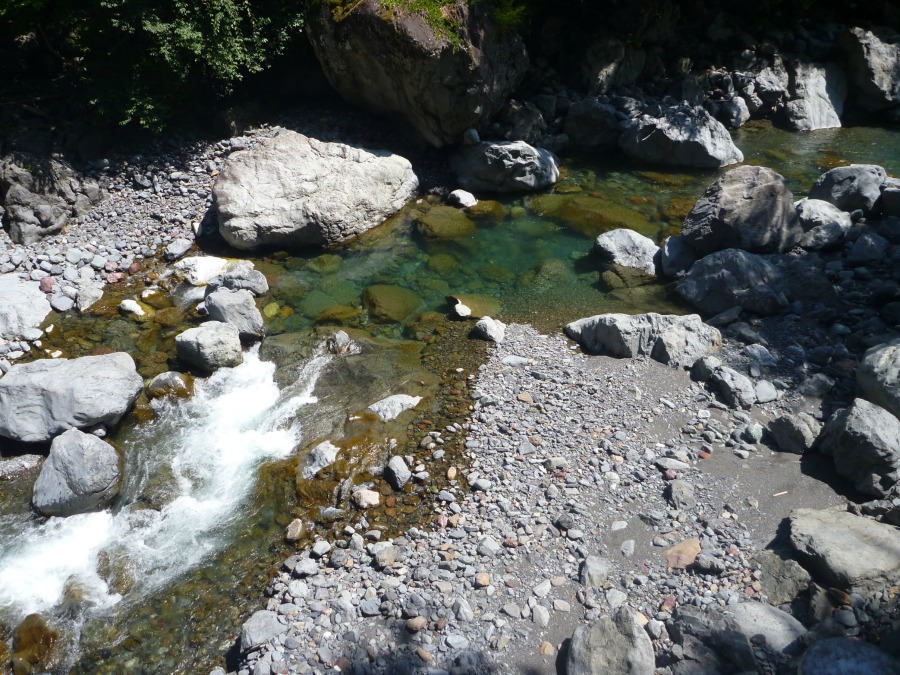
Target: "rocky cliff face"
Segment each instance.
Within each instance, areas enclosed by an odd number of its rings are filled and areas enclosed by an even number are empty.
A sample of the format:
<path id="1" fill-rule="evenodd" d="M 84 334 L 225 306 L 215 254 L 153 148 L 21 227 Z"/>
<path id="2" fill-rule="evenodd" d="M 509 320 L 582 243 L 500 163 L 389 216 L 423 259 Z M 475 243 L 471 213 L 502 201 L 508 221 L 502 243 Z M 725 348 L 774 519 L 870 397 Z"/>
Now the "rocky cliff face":
<path id="1" fill-rule="evenodd" d="M 385 9 L 377 0 L 364 0 L 344 16 L 336 18 L 333 4 L 325 0 L 317 0 L 309 10 L 308 34 L 317 57 L 329 82 L 347 101 L 378 113 L 398 115 L 431 144 L 437 147 L 458 142 L 464 129 L 480 126 L 503 106 L 524 77 L 528 64 L 525 47 L 516 32 L 500 30 L 479 7 L 470 7 L 460 0 L 453 6 L 447 30 L 436 30 L 422 16 Z"/>

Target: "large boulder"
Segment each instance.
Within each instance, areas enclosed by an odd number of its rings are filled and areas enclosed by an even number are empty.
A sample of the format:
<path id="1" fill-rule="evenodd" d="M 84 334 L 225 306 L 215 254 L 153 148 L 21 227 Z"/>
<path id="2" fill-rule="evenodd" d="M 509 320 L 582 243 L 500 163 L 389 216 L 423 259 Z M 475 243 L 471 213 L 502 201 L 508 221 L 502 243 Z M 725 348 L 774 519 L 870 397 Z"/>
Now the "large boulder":
<path id="1" fill-rule="evenodd" d="M 418 181 L 408 160 L 385 151 L 372 151 L 340 143 L 323 142 L 292 131 L 282 130 L 255 147 L 231 154 L 213 187 L 220 232 L 227 242 L 236 248 L 250 249 L 266 245 L 291 246 L 336 244 L 374 227 L 395 213 L 417 193 Z"/>
<path id="2" fill-rule="evenodd" d="M 21 280 L 16 274 L 0 275 L 0 339 L 15 339 L 20 338 L 26 329 L 38 327 L 50 312 L 51 306 L 45 294 L 40 290 L 38 282 Z"/>
<path id="3" fill-rule="evenodd" d="M 595 98 L 586 98 L 572 104 L 567 112 L 564 124 L 564 129 L 575 149 L 612 148 L 616 147 L 623 128 L 623 120 L 616 108 L 608 103 L 604 103 Z"/>
<path id="4" fill-rule="evenodd" d="M 804 198 L 795 203 L 795 207 L 798 223 L 803 231 L 799 244 L 806 249 L 817 250 L 839 243 L 853 223 L 849 214 L 826 200 Z"/>
<path id="5" fill-rule="evenodd" d="M 839 37 L 838 45 L 845 57 L 845 63 L 853 90 L 854 100 L 863 109 L 874 112 L 890 109 L 900 105 L 900 37 L 893 31 L 883 30 L 869 31 L 855 26 Z"/>
<path id="6" fill-rule="evenodd" d="M 279 620 L 279 616 L 275 611 L 263 610 L 258 610 L 242 625 L 240 647 L 242 652 L 246 652 L 261 646 L 269 640 L 288 631 L 289 626 Z"/>
<path id="7" fill-rule="evenodd" d="M 859 491 L 878 497 L 885 497 L 889 495 L 893 486 L 900 480 L 900 420 L 886 410 L 864 399 L 855 399 L 851 407 L 840 410 L 826 424 L 818 440 L 819 449 L 823 454 L 832 456 L 838 473 L 852 481 Z"/>
<path id="8" fill-rule="evenodd" d="M 552 153 L 542 148 L 536 148 L 522 141 L 509 141 L 493 143 L 484 142 L 461 148 L 453 158 L 452 167 L 459 183 L 463 188 L 475 193 L 507 193 L 537 191 L 554 185 L 559 177 L 558 160 Z"/>
<path id="9" fill-rule="evenodd" d="M 619 139 L 619 146 L 627 155 L 642 163 L 658 164 L 702 168 L 718 168 L 743 161 L 743 154 L 734 144 L 727 129 L 704 109 L 699 107 L 693 108 L 669 108 L 659 117 L 643 116 L 630 122 Z"/>
<path id="10" fill-rule="evenodd" d="M 418 313 L 422 305 L 422 300 L 415 292 L 400 286 L 384 284 L 376 284 L 366 288 L 363 294 L 363 303 L 373 321 L 385 323 L 403 323 Z"/>
<path id="11" fill-rule="evenodd" d="M 348 101 L 363 108 L 402 119 L 430 143 L 437 147 L 458 142 L 466 129 L 481 127 L 504 106 L 525 75 L 528 67 L 527 53 L 517 31 L 501 28 L 492 20 L 488 6 L 459 0 L 449 4 L 439 26 L 422 14 L 410 11 L 395 3 L 389 8 L 375 0 L 338 4 L 324 0 L 315 0 L 307 14 L 306 32 L 329 83 Z"/>
<path id="12" fill-rule="evenodd" d="M 621 266 L 640 270 L 649 275 L 655 275 L 657 268 L 657 260 L 660 254 L 660 248 L 649 238 L 629 229 L 619 228 L 600 234 L 595 241 L 594 250 L 598 253 L 612 262 Z"/>
<path id="13" fill-rule="evenodd" d="M 607 94 L 612 88 L 631 84 L 637 80 L 645 66 L 646 55 L 643 50 L 616 37 L 601 37 L 590 44 L 584 54 L 581 65 L 583 82 L 591 95 Z"/>
<path id="14" fill-rule="evenodd" d="M 679 277 L 688 271 L 697 258 L 697 253 L 686 241 L 681 235 L 674 235 L 666 238 L 660 248 L 660 267 L 664 276 L 672 278 Z"/>
<path id="15" fill-rule="evenodd" d="M 728 610 L 741 630 L 751 641 L 758 642 L 760 637 L 764 638 L 765 643 L 768 648 L 789 656 L 796 655 L 806 647 L 801 641 L 807 631 L 803 624 L 786 612 L 763 602 L 745 602 L 739 603 Z"/>
<path id="16" fill-rule="evenodd" d="M 782 252 L 791 248 L 802 237 L 802 231 L 797 223 L 792 195 L 783 176 L 765 167 L 745 165 L 728 171 L 707 188 L 683 222 L 682 235 L 694 249 L 707 253 L 729 248 L 737 248 L 753 252 Z"/>
<path id="17" fill-rule="evenodd" d="M 655 658 L 652 644 L 647 634 L 638 622 L 634 613 L 626 607 L 620 607 L 612 617 L 603 616 L 589 624 L 580 626 L 576 630 L 572 638 L 565 669 L 566 675 L 595 675 L 599 673 L 615 673 L 625 675 L 652 675 L 655 670 Z"/>
<path id="18" fill-rule="evenodd" d="M 817 641 L 804 653 L 798 664 L 797 675 L 894 675 L 900 671 L 900 663 L 876 645 L 858 639 L 846 637 L 832 637 Z"/>
<path id="19" fill-rule="evenodd" d="M 261 339 L 265 332 L 262 314 L 257 307 L 252 292 L 244 289 L 233 291 L 225 288 L 221 288 L 205 297 L 205 306 L 209 317 L 215 321 L 231 324 L 237 328 L 241 340 L 248 341 Z"/>
<path id="20" fill-rule="evenodd" d="M 649 313 L 637 315 L 617 314 L 605 314 L 584 318 L 569 324 L 564 329 L 567 336 L 576 341 L 588 352 L 608 354 L 615 357 L 630 358 L 640 355 L 646 355 L 665 364 L 689 364 L 721 347 L 721 336 L 718 330 L 703 323 L 698 315 L 677 316 Z"/>
<path id="21" fill-rule="evenodd" d="M 71 429 L 53 439 L 48 456 L 34 485 L 32 503 L 37 510 L 48 516 L 65 516 L 102 509 L 118 494 L 121 477 L 118 455 L 114 447 L 94 435 L 84 433 L 76 429 Z"/>
<path id="22" fill-rule="evenodd" d="M 883 167 L 876 165 L 853 164 L 848 166 L 834 168 L 820 176 L 809 192 L 809 199 L 819 199 L 832 203 L 840 209 L 849 212 L 862 208 L 865 215 L 873 211 L 881 196 L 881 186 L 885 183 L 887 176 Z"/>
<path id="23" fill-rule="evenodd" d="M 85 428 L 100 424 L 113 425 L 119 422 L 131 406 L 143 388 L 143 380 L 137 372 L 133 358 L 124 352 L 97 356 L 88 356 L 75 359 L 46 359 L 13 366 L 5 376 L 0 379 L 0 436 L 26 442 L 45 442 L 72 428 Z"/>
<path id="24" fill-rule="evenodd" d="M 221 367 L 234 367 L 242 364 L 243 358 L 238 328 L 232 324 L 216 321 L 207 321 L 198 327 L 187 330 L 176 336 L 176 353 L 181 360 L 206 372 L 211 372 Z"/>
<path id="25" fill-rule="evenodd" d="M 792 512 L 789 519 L 790 529 L 790 542 L 807 568 L 811 570 L 815 578 L 826 584 L 845 589 L 873 589 L 895 582 L 900 565 L 900 529 L 865 517 L 838 510 L 797 509 Z"/>
<path id="26" fill-rule="evenodd" d="M 895 416 L 900 418 L 900 337 L 888 342 L 875 346 L 866 351 L 856 373 L 857 385 L 867 399 L 889 411 Z"/>
<path id="27" fill-rule="evenodd" d="M 835 64 L 818 64 L 797 60 L 790 65 L 790 90 L 791 98 L 786 105 L 787 122 L 792 129 L 803 131 L 840 127 L 844 101 L 847 93 L 846 77 L 840 67 Z"/>
<path id="28" fill-rule="evenodd" d="M 756 255 L 735 249 L 727 249 L 707 256 L 696 262 L 676 286 L 677 294 L 700 309 L 704 314 L 715 315 L 737 306 L 758 314 L 775 314 L 787 303 L 779 291 L 782 285 L 782 274 L 770 263 Z"/>
<path id="29" fill-rule="evenodd" d="M 256 269 L 251 261 L 245 260 L 238 260 L 226 267 L 222 273 L 211 278 L 206 285 L 205 294 L 209 295 L 220 288 L 231 290 L 247 290 L 257 297 L 266 293 L 269 289 L 268 283 L 264 274 Z"/>
<path id="30" fill-rule="evenodd" d="M 676 608 L 672 620 L 667 626 L 671 639 L 682 648 L 683 659 L 675 673 L 758 673 L 758 666 L 750 641 L 731 614 L 717 607 L 701 609 L 685 603 Z"/>
<path id="31" fill-rule="evenodd" d="M 789 413 L 773 419 L 769 424 L 768 429 L 779 450 L 801 455 L 812 448 L 821 430 L 821 424 L 813 417 L 804 411 L 796 414 Z"/>

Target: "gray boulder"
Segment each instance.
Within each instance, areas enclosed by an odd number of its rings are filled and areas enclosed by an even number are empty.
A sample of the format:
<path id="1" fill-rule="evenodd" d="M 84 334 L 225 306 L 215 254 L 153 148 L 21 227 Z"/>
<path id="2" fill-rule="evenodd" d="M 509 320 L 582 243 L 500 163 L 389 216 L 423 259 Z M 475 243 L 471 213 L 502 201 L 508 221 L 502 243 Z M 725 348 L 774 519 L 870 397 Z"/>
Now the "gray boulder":
<path id="1" fill-rule="evenodd" d="M 867 111 L 874 112 L 886 110 L 900 105 L 900 37 L 895 32 L 886 29 L 866 30 L 855 26 L 842 34 L 838 40 L 838 45 L 845 58 L 845 63 L 853 93 L 854 102 Z"/>
<path id="2" fill-rule="evenodd" d="M 753 382 L 744 375 L 727 366 L 721 366 L 712 371 L 710 380 L 723 397 L 728 405 L 734 408 L 749 409 L 756 401 L 756 392 Z"/>
<path id="3" fill-rule="evenodd" d="M 234 367 L 240 365 L 243 361 L 243 357 L 238 329 L 233 325 L 216 321 L 207 321 L 198 327 L 187 330 L 176 336 L 176 352 L 179 358 L 189 364 L 207 372 L 212 372 L 221 367 Z"/>
<path id="4" fill-rule="evenodd" d="M 656 275 L 657 261 L 660 254 L 660 248 L 649 238 L 629 229 L 621 228 L 602 233 L 595 241 L 594 250 L 612 262 L 621 266 L 640 270 L 649 275 Z"/>
<path id="5" fill-rule="evenodd" d="M 32 503 L 37 510 L 48 516 L 67 516 L 101 509 L 108 505 L 118 493 L 121 477 L 118 455 L 115 448 L 94 435 L 84 433 L 76 429 L 71 429 L 53 439 L 48 456 L 34 485 Z"/>
<path id="6" fill-rule="evenodd" d="M 287 632 L 288 626 L 280 621 L 277 613 L 273 611 L 261 610 L 255 612 L 243 625 L 241 631 L 241 651 L 246 652 L 262 645 L 272 638 Z"/>
<path id="7" fill-rule="evenodd" d="M 522 141 L 510 141 L 493 143 L 484 142 L 459 149 L 452 160 L 452 167 L 459 183 L 464 189 L 476 193 L 507 193 L 537 191 L 554 185 L 559 178 L 558 161 L 553 154 L 542 148 L 536 148 Z"/>
<path id="8" fill-rule="evenodd" d="M 734 144 L 727 129 L 704 109 L 683 107 L 667 109 L 660 117 L 643 116 L 630 122 L 619 139 L 619 147 L 631 158 L 644 163 L 703 168 L 718 168 L 743 161 L 743 154 Z"/>
<path id="9" fill-rule="evenodd" d="M 697 254 L 681 235 L 673 235 L 665 239 L 661 247 L 660 263 L 663 275 L 670 278 L 680 277 L 689 270 L 697 258 Z"/>
<path id="10" fill-rule="evenodd" d="M 505 105 L 528 71 L 528 56 L 518 31 L 499 25 L 492 19 L 490 8 L 479 3 L 458 3 L 453 6 L 452 27 L 442 21 L 439 28 L 421 12 L 413 11 L 405 3 L 386 6 L 374 0 L 365 0 L 340 6 L 327 2 L 314 2 L 306 14 L 306 32 L 328 82 L 347 100 L 353 104 L 394 119 L 398 118 L 434 146 L 458 143 L 467 129 L 480 128 Z"/>
<path id="11" fill-rule="evenodd" d="M 603 148 L 607 149 L 616 148 L 622 129 L 623 121 L 615 107 L 607 103 L 603 103 L 595 98 L 586 98 L 571 105 L 566 116 L 564 126 L 565 132 L 574 146 L 581 149 Z"/>
<path id="12" fill-rule="evenodd" d="M 783 275 L 770 263 L 758 256 L 738 249 L 727 249 L 707 256 L 696 262 L 676 286 L 676 292 L 680 297 L 698 307 L 705 315 L 717 315 L 738 305 L 749 311 L 761 314 L 777 313 L 788 302 L 778 290 L 782 285 Z"/>
<path id="13" fill-rule="evenodd" d="M 900 663 L 873 644 L 857 639 L 845 637 L 833 637 L 817 641 L 804 653 L 798 664 L 797 675 L 894 675 L 900 671 Z"/>
<path id="14" fill-rule="evenodd" d="M 118 423 L 129 409 L 143 388 L 143 380 L 137 372 L 133 359 L 127 353 L 114 353 L 106 355 L 81 357 L 76 359 L 46 359 L 13 366 L 5 376 L 0 379 L 0 436 L 26 442 L 46 442 L 68 429 L 89 427 L 100 424 L 113 425 Z"/>
<path id="15" fill-rule="evenodd" d="M 703 323 L 698 315 L 677 316 L 652 313 L 633 315 L 613 313 L 584 318 L 567 325 L 564 330 L 567 336 L 579 343 L 584 350 L 593 353 L 603 353 L 622 358 L 633 358 L 639 355 L 646 355 L 665 364 L 689 364 L 721 347 L 721 335 L 718 330 Z"/>
<path id="16" fill-rule="evenodd" d="M 184 256 L 190 249 L 193 245 L 193 241 L 182 238 L 177 238 L 165 246 L 164 253 L 164 259 L 168 262 L 173 262 Z"/>
<path id="17" fill-rule="evenodd" d="M 264 274 L 254 268 L 253 263 L 249 261 L 241 260 L 228 266 L 223 273 L 210 279 L 205 289 L 205 296 L 210 294 L 221 288 L 232 290 L 247 290 L 257 297 L 265 294 L 269 289 L 268 283 Z"/>
<path id="18" fill-rule="evenodd" d="M 900 419 L 900 338 L 873 347 L 866 351 L 860 363 L 856 373 L 856 381 L 860 390 L 867 399 L 890 412 Z"/>
<path id="19" fill-rule="evenodd" d="M 735 96 L 730 100 L 721 104 L 719 116 L 724 125 L 731 129 L 737 129 L 744 125 L 751 117 L 751 113 L 745 100 L 740 96 Z"/>
<path id="20" fill-rule="evenodd" d="M 803 624 L 789 614 L 773 606 L 760 602 L 744 602 L 733 606 L 728 610 L 741 630 L 752 643 L 761 635 L 768 648 L 788 656 L 793 656 L 801 652 L 805 646 L 801 640 L 807 631 Z"/>
<path id="21" fill-rule="evenodd" d="M 804 198 L 795 203 L 795 209 L 798 223 L 803 231 L 799 244 L 806 249 L 817 250 L 837 244 L 842 240 L 846 232 L 853 225 L 849 214 L 827 201 L 816 199 Z"/>
<path id="22" fill-rule="evenodd" d="M 335 244 L 375 227 L 403 207 L 416 193 L 418 181 L 407 159 L 384 151 L 371 151 L 340 143 L 327 143 L 290 131 L 283 130 L 273 137 L 264 139 L 257 147 L 230 155 L 213 188 L 220 233 L 230 245 L 240 249 L 250 249 L 266 245 L 290 246 Z"/>
<path id="23" fill-rule="evenodd" d="M 797 414 L 787 414 L 774 419 L 768 424 L 768 429 L 775 441 L 776 445 L 781 451 L 793 453 L 802 454 L 811 449 L 821 429 L 821 424 L 809 414 L 801 412 Z"/>
<path id="24" fill-rule="evenodd" d="M 386 479 L 394 490 L 402 490 L 411 478 L 412 474 L 404 459 L 400 456 L 393 456 L 389 460 L 384 473 Z"/>
<path id="25" fill-rule="evenodd" d="M 637 621 L 633 611 L 621 606 L 612 617 L 603 616 L 589 624 L 578 627 L 572 638 L 565 670 L 566 675 L 595 675 L 599 673 L 615 673 L 625 675 L 653 675 L 655 668 L 655 659 L 652 643 L 646 633 Z"/>
<path id="26" fill-rule="evenodd" d="M 384 422 L 393 420 L 405 411 L 415 408 L 422 399 L 422 397 L 405 395 L 406 394 L 396 394 L 380 400 L 370 405 L 367 410 L 375 414 Z"/>
<path id="27" fill-rule="evenodd" d="M 719 608 L 703 609 L 682 603 L 676 610 L 671 621 L 667 626 L 672 640 L 682 648 L 683 660 L 677 666 L 674 672 L 678 674 L 723 673 L 757 673 L 758 669 L 752 646 L 733 616 Z"/>
<path id="28" fill-rule="evenodd" d="M 881 197 L 881 186 L 886 182 L 886 172 L 881 166 L 873 165 L 851 164 L 852 165 L 832 169 L 820 176 L 809 192 L 809 199 L 819 199 L 832 203 L 840 209 L 849 212 L 860 209 L 866 214 L 872 212 Z"/>
<path id="29" fill-rule="evenodd" d="M 42 455 L 26 454 L 3 459 L 0 459 L 0 481 L 13 479 L 40 466 L 45 459 Z"/>
<path id="30" fill-rule="evenodd" d="M 16 274 L 5 274 L 0 276 L 0 339 L 14 340 L 22 337 L 23 332 L 32 328 L 38 328 L 51 310 L 51 306 L 45 294 L 40 290 L 38 282 L 21 280 Z"/>
<path id="31" fill-rule="evenodd" d="M 895 582 L 900 564 L 900 529 L 868 518 L 840 510 L 797 509 L 792 512 L 789 519 L 790 529 L 790 542 L 807 568 L 823 583 L 845 589 L 864 590 L 877 588 Z"/>
<path id="32" fill-rule="evenodd" d="M 588 556 L 584 561 L 580 569 L 579 576 L 580 583 L 588 588 L 595 589 L 603 589 L 610 575 L 615 573 L 615 567 L 613 562 L 606 558 L 595 556 Z"/>
<path id="33" fill-rule="evenodd" d="M 782 252 L 789 249 L 799 241 L 802 231 L 796 219 L 792 195 L 783 176 L 765 167 L 745 165 L 728 171 L 713 183 L 703 194 L 682 224 L 682 235 L 687 243 L 696 250 L 707 253 L 730 248 L 736 248 L 754 252 Z"/>
<path id="34" fill-rule="evenodd" d="M 890 250 L 890 242 L 883 237 L 873 232 L 863 232 L 853 243 L 850 249 L 847 253 L 847 261 L 852 264 L 861 265 L 881 262 Z"/>
<path id="35" fill-rule="evenodd" d="M 847 94 L 847 85 L 846 78 L 840 67 L 835 64 L 819 64 L 796 60 L 790 64 L 790 92 L 791 98 L 786 105 L 787 120 L 790 127 L 799 131 L 806 131 L 840 127 L 844 101 Z"/>
<path id="36" fill-rule="evenodd" d="M 472 332 L 473 337 L 499 344 L 503 342 L 505 338 L 506 325 L 501 321 L 485 316 L 477 322 Z"/>
<path id="37" fill-rule="evenodd" d="M 341 449 L 328 441 L 323 441 L 312 448 L 304 458 L 298 472 L 302 478 L 311 479 L 321 470 L 331 465 L 335 460 Z"/>
<path id="38" fill-rule="evenodd" d="M 826 423 L 818 442 L 819 451 L 833 458 L 837 472 L 852 481 L 859 491 L 879 497 L 885 497 L 889 495 L 893 486 L 900 480 L 900 420 L 886 410 L 864 399 L 855 399 L 851 407 L 840 410 Z"/>
<path id="39" fill-rule="evenodd" d="M 786 558 L 771 550 L 764 550 L 759 552 L 754 556 L 753 561 L 762 572 L 762 576 L 759 580 L 762 586 L 762 592 L 771 604 L 779 605 L 793 602 L 798 596 L 808 588 L 811 578 L 808 572 L 793 559 Z"/>
<path id="40" fill-rule="evenodd" d="M 237 328 L 241 340 L 246 341 L 261 339 L 265 332 L 263 317 L 256 305 L 252 292 L 245 290 L 231 291 L 223 287 L 205 297 L 205 304 L 209 317 L 215 321 L 231 324 Z"/>

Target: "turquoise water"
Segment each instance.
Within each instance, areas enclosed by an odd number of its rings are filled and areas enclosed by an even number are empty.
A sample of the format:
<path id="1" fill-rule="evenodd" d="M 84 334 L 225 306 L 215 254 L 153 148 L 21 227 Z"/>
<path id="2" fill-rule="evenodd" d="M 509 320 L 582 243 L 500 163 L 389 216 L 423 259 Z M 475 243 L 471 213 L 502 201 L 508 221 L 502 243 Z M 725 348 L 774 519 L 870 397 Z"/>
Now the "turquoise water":
<path id="1" fill-rule="evenodd" d="M 313 328 L 342 326 L 378 338 L 390 338 L 395 346 L 369 355 L 399 379 L 424 368 L 415 349 L 445 321 L 453 294 L 468 294 L 504 321 L 528 321 L 547 331 L 580 317 L 610 311 L 684 311 L 667 286 L 642 275 L 606 268 L 591 252 L 594 237 L 616 227 L 630 227 L 657 241 L 678 232 L 682 218 L 719 172 L 673 170 L 626 165 L 620 158 L 565 158 L 560 183 L 547 193 L 483 203 L 469 216 L 424 198 L 346 248 L 324 254 L 277 252 L 253 261 L 268 277 L 272 291 L 259 302 L 266 315 L 269 335 L 308 336 Z M 262 587 L 285 551 L 280 533 L 301 504 L 288 460 L 260 467 L 240 518 L 229 518 L 203 536 L 211 552 L 163 588 L 140 598 L 129 596 L 128 556 L 107 558 L 98 573 L 125 599 L 111 607 L 73 609 L 80 601 L 77 593 L 49 615 L 53 624 L 84 616 L 75 672 L 191 672 L 223 661 L 244 616 L 260 604 Z M 778 130 L 767 124 L 754 124 L 734 134 L 749 163 L 765 165 L 783 174 L 799 200 L 823 171 L 847 163 L 877 163 L 900 177 L 900 132 L 869 127 L 797 134 Z M 116 298 L 95 315 L 58 322 L 58 334 L 47 343 L 74 356 L 109 347 L 133 352 L 145 377 L 173 365 L 172 340 L 185 324 L 135 323 L 116 315 Z M 163 446 L 180 432 L 159 425 L 145 430 L 135 418 L 116 444 L 125 449 L 129 467 L 139 458 L 130 451 L 138 439 Z M 0 499 L 0 521 L 24 533 L 37 519 L 27 514 L 27 494 L 19 490 Z M 134 499 L 153 511 L 166 504 L 173 478 L 161 470 L 152 490 L 134 491 Z M 151 454 L 133 472 L 159 469 Z"/>

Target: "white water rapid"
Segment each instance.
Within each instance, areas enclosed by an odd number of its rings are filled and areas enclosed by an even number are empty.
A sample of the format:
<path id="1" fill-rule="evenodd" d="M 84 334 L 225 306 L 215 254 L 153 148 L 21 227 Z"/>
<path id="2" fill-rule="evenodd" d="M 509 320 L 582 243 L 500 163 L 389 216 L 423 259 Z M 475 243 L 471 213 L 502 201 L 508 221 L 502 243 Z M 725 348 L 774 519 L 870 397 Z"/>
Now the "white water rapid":
<path id="1" fill-rule="evenodd" d="M 18 517 L 0 525 L 0 620 L 12 626 L 32 611 L 51 616 L 67 597 L 78 596 L 83 608 L 103 609 L 120 601 L 122 596 L 111 591 L 101 576 L 104 561 L 128 575 L 133 583 L 127 595 L 136 599 L 166 584 L 224 545 L 223 528 L 239 518 L 256 483 L 258 466 L 266 461 L 286 457 L 300 444 L 302 431 L 296 417 L 300 409 L 317 401 L 311 393 L 329 357 L 322 351 L 317 352 L 302 369 L 295 384 L 281 392 L 273 380 L 275 364 L 261 361 L 256 351 L 250 351 L 237 368 L 219 370 L 206 381 L 198 381 L 194 396 L 187 400 L 155 400 L 156 419 L 132 431 L 124 442 L 124 480 L 121 495 L 112 510 L 60 518 Z"/>

